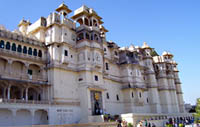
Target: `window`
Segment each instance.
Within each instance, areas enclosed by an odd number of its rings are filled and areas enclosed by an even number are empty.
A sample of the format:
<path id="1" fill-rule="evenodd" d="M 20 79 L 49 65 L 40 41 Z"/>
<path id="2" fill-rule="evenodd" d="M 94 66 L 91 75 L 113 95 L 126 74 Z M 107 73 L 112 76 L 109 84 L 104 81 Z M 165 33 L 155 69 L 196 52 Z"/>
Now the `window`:
<path id="1" fill-rule="evenodd" d="M 28 52 L 29 55 L 32 55 L 32 48 L 29 47 Z"/>
<path id="2" fill-rule="evenodd" d="M 6 45 L 6 49 L 9 50 L 10 50 L 10 42 L 7 42 Z"/>
<path id="3" fill-rule="evenodd" d="M 28 74 L 31 75 L 32 75 L 33 71 L 30 69 L 28 69 Z"/>
<path id="4" fill-rule="evenodd" d="M 117 51 L 116 50 L 114 53 L 117 57 L 118 55 Z"/>
<path id="5" fill-rule="evenodd" d="M 98 81 L 98 77 L 99 76 L 95 75 L 95 81 Z"/>
<path id="6" fill-rule="evenodd" d="M 33 51 L 33 55 L 36 56 L 37 56 L 37 49 L 34 49 Z"/>
<path id="7" fill-rule="evenodd" d="M 2 39 L 0 42 L 0 48 L 4 48 L 4 41 Z"/>
<path id="8" fill-rule="evenodd" d="M 65 56 L 68 56 L 68 51 L 66 49 L 64 52 Z"/>
<path id="9" fill-rule="evenodd" d="M 134 93 L 132 91 L 132 98 L 134 98 Z"/>
<path id="10" fill-rule="evenodd" d="M 88 33 L 87 32 L 86 35 L 86 39 L 88 39 L 89 41 L 90 37 Z"/>
<path id="11" fill-rule="evenodd" d="M 106 70 L 109 70 L 109 67 L 107 62 L 106 65 Z"/>
<path id="12" fill-rule="evenodd" d="M 12 45 L 12 51 L 16 51 L 16 44 L 14 42 Z"/>
<path id="13" fill-rule="evenodd" d="M 107 99 L 109 99 L 109 93 L 106 93 Z"/>
<path id="14" fill-rule="evenodd" d="M 106 51 L 106 48 L 104 48 L 104 51 Z"/>
<path id="15" fill-rule="evenodd" d="M 27 48 L 28 47 L 24 46 L 23 51 L 24 54 L 27 54 Z"/>
<path id="16" fill-rule="evenodd" d="M 119 101 L 119 97 L 117 93 L 116 97 L 117 101 Z"/>
<path id="17" fill-rule="evenodd" d="M 21 45 L 18 45 L 17 52 L 21 53 L 22 52 L 22 48 Z"/>
<path id="18" fill-rule="evenodd" d="M 147 102 L 148 104 L 149 100 L 147 97 Z"/>
<path id="19" fill-rule="evenodd" d="M 141 99 L 142 95 L 141 92 L 139 92 L 139 96 Z"/>
<path id="20" fill-rule="evenodd" d="M 42 52 L 43 51 L 39 50 L 38 55 L 40 57 L 42 57 Z"/>

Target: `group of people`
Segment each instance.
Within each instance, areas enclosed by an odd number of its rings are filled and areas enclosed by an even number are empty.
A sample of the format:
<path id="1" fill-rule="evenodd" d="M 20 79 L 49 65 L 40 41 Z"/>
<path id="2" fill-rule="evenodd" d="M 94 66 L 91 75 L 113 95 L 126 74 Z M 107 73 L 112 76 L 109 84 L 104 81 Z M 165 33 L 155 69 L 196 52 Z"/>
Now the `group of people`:
<path id="1" fill-rule="evenodd" d="M 137 125 L 136 127 L 155 127 L 157 126 L 153 123 L 149 122 L 146 120 L 141 120 Z"/>
<path id="2" fill-rule="evenodd" d="M 169 118 L 168 122 L 166 122 L 165 126 L 168 127 L 185 127 L 185 125 L 189 125 L 194 124 L 194 117 L 178 117 L 176 118 Z"/>

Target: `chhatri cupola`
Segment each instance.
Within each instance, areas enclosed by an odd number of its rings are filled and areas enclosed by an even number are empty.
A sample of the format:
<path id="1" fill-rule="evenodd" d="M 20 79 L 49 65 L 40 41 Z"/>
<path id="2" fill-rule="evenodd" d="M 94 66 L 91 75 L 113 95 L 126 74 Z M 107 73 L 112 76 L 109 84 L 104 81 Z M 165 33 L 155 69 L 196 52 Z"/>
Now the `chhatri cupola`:
<path id="1" fill-rule="evenodd" d="M 67 18 L 67 15 L 73 11 L 69 9 L 68 6 L 63 3 L 55 10 L 62 16 L 64 16 L 61 18 Z"/>
<path id="2" fill-rule="evenodd" d="M 99 29 L 99 25 L 104 23 L 101 21 L 102 19 L 92 8 L 88 8 L 88 7 L 84 5 L 82 6 L 78 9 L 74 11 L 74 14 L 71 18 L 76 22 L 77 22 L 81 25 L 91 26 L 98 27 Z"/>

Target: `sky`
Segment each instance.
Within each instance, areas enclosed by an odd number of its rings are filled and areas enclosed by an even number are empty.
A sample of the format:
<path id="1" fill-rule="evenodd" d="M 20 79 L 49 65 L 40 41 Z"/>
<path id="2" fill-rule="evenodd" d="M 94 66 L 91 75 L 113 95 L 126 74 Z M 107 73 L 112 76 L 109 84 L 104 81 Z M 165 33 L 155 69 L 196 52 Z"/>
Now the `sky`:
<path id="1" fill-rule="evenodd" d="M 200 61 L 200 0 L 1 0 L 0 23 L 4 25 L 7 29 L 12 30 L 17 29 L 17 25 L 23 17 L 33 23 L 42 16 L 46 17 L 58 7 L 63 1 L 73 11 L 83 5 L 87 5 L 89 7 L 94 9 L 103 19 L 104 25 L 109 31 L 107 34 L 107 40 L 111 40 L 115 42 L 120 46 L 129 46 L 130 44 L 141 46 L 144 41 L 153 48 L 161 55 L 163 51 L 168 51 L 174 54 L 174 59 L 178 64 L 178 68 L 180 72 L 180 79 L 182 83 L 182 88 L 184 95 L 184 99 L 185 103 L 196 104 L 196 98 L 200 97 L 200 68 L 199 70 Z M 73 14 L 72 12 L 69 16 L 70 18 Z"/>

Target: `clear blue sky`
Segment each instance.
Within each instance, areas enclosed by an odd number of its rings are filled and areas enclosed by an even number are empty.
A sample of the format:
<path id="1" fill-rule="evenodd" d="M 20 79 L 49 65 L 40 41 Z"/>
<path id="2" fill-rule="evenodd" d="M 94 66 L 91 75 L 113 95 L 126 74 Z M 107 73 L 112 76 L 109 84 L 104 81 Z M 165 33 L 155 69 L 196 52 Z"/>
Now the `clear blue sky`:
<path id="1" fill-rule="evenodd" d="M 68 5 L 70 9 L 75 10 L 84 4 L 95 9 L 98 14 L 103 18 L 104 24 L 109 31 L 107 35 L 107 40 L 113 40 L 120 46 L 129 46 L 130 44 L 141 45 L 145 41 L 152 47 L 156 49 L 160 55 L 165 50 L 169 51 L 175 55 L 174 59 L 179 63 L 180 77 L 182 83 L 182 87 L 184 94 L 184 98 L 185 102 L 195 104 L 197 97 L 200 97 L 200 68 L 199 70 L 200 61 L 200 0 L 1 0 L 0 23 L 4 25 L 9 29 L 12 30 L 16 29 L 20 20 L 24 17 L 32 22 L 36 21 L 41 16 L 47 17 L 52 12 L 64 1 Z M 70 16 L 72 16 L 71 12 Z"/>

